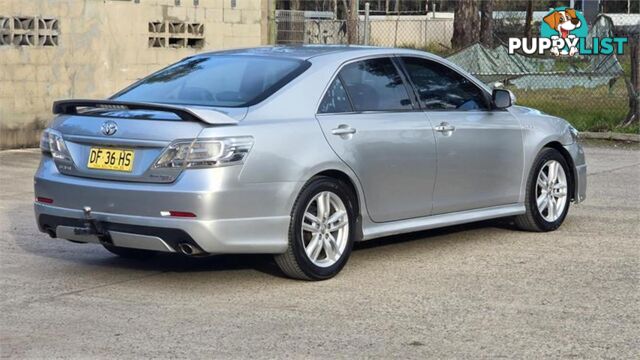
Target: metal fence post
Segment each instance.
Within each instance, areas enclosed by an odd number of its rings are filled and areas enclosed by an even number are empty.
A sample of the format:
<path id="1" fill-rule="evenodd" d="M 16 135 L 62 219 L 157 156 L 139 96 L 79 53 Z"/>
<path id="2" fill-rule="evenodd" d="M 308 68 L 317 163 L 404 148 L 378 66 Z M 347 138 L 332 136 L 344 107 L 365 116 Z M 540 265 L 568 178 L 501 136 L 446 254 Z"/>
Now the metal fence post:
<path id="1" fill-rule="evenodd" d="M 369 41 L 370 21 L 370 17 L 369 19 L 370 11 L 370 3 L 366 1 L 365 5 L 365 9 L 364 30 L 364 45 L 369 45 Z"/>

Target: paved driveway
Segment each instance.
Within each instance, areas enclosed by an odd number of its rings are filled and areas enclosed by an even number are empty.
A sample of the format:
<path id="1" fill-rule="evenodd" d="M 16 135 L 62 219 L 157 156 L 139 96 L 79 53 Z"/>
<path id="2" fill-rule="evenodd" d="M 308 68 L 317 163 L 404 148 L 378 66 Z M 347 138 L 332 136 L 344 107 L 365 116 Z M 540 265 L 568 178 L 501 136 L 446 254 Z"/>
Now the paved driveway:
<path id="1" fill-rule="evenodd" d="M 640 354 L 640 151 L 637 147 L 625 148 L 593 144 L 587 147 L 589 170 L 588 201 L 572 208 L 563 227 L 554 233 L 540 234 L 513 231 L 500 222 L 487 222 L 376 240 L 359 246 L 341 274 L 333 280 L 316 283 L 293 281 L 281 277 L 267 256 L 221 256 L 196 260 L 165 256 L 152 263 L 139 263 L 116 258 L 100 247 L 55 240 L 37 232 L 32 213 L 32 175 L 40 157 L 37 151 L 0 152 L 0 350 L 2 357 L 31 358 L 70 357 L 198 357 L 385 357 L 438 358 L 515 357 L 597 357 L 638 358 Z"/>

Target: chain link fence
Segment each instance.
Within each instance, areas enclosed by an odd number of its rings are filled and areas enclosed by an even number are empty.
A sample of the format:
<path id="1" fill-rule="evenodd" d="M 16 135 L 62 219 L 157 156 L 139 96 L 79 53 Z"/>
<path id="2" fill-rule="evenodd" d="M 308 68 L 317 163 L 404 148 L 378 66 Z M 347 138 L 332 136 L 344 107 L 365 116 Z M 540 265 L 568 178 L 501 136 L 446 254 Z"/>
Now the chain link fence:
<path id="1" fill-rule="evenodd" d="M 354 45 L 366 45 L 386 47 L 410 47 L 424 49 L 432 49 L 437 52 L 444 52 L 451 47 L 451 40 L 453 33 L 453 16 L 439 17 L 420 15 L 360 15 L 354 20 L 343 20 L 331 17 L 329 13 L 305 11 L 277 10 L 274 17 L 270 20 L 272 25 L 276 30 L 276 36 L 272 43 L 293 45 L 297 44 Z"/>
<path id="2" fill-rule="evenodd" d="M 427 1 L 411 2 L 415 6 L 408 7 L 404 6 L 395 12 L 395 2 L 381 2 L 359 3 L 357 15 L 347 16 L 348 12 L 340 2 L 326 2 L 321 11 L 311 10 L 310 1 L 304 10 L 275 10 L 270 20 L 274 31 L 272 39 L 273 44 L 284 44 L 369 45 L 373 46 L 411 48 L 427 51 L 447 58 L 493 87 L 507 88 L 516 94 L 517 104 L 533 107 L 549 114 L 565 118 L 580 130 L 591 131 L 628 131 L 639 132 L 637 127 L 619 129 L 629 111 L 630 98 L 633 93 L 630 82 L 631 65 L 629 56 L 584 56 L 566 57 L 511 55 L 507 53 L 506 41 L 510 37 L 524 37 L 525 11 L 494 11 L 493 46 L 487 47 L 477 43 L 461 49 L 452 48 L 452 40 L 454 32 L 454 13 L 452 8 L 435 9 L 426 7 Z M 601 16 L 591 28 L 591 33 L 600 37 L 616 35 L 617 27 L 621 25 L 628 30 L 636 21 L 640 37 L 640 14 L 631 14 L 627 16 Z M 547 11 L 534 11 L 532 35 L 538 34 L 538 27 Z"/>

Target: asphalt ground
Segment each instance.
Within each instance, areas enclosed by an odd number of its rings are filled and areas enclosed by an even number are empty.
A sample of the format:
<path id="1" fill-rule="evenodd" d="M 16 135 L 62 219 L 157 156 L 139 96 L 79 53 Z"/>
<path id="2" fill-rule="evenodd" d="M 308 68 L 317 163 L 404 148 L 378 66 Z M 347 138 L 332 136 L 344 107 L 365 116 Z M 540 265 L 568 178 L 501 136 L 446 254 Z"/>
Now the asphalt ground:
<path id="1" fill-rule="evenodd" d="M 507 221 L 491 221 L 380 239 L 358 245 L 342 274 L 331 280 L 313 283 L 284 279 L 268 256 L 238 255 L 191 259 L 178 256 L 162 256 L 149 263 L 118 259 L 99 246 L 78 244 L 51 238 L 37 231 L 32 211 L 32 176 L 38 163 L 38 150 L 0 151 L 0 356 L 8 358 L 320 358 L 497 358 L 640 358 L 640 150 L 638 146 L 590 142 L 586 148 L 588 167 L 588 197 L 585 203 L 572 207 L 563 226 L 553 233 L 530 233 L 513 230 Z"/>

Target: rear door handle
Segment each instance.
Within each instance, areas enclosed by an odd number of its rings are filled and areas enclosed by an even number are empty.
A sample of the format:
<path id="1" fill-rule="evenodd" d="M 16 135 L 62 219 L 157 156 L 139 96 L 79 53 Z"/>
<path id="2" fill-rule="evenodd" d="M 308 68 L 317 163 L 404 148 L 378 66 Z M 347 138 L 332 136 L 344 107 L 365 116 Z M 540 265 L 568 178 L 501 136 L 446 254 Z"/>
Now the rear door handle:
<path id="1" fill-rule="evenodd" d="M 337 128 L 332 129 L 331 132 L 334 135 L 342 136 L 347 135 L 351 135 L 356 133 L 356 129 L 344 124 L 340 124 Z"/>
<path id="2" fill-rule="evenodd" d="M 455 131 L 455 126 L 451 125 L 450 124 L 446 122 L 442 122 L 442 123 L 434 128 L 435 130 L 435 131 L 443 133 L 450 133 L 454 131 Z"/>

